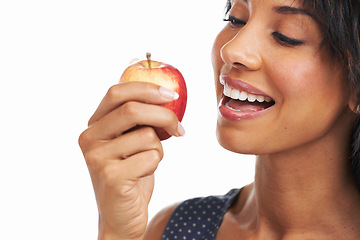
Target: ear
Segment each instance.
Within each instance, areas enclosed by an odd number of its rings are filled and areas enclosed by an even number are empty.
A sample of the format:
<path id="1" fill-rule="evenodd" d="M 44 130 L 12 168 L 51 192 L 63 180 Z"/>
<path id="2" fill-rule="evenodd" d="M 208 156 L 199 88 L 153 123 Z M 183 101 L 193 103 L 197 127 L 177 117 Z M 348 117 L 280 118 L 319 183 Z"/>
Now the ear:
<path id="1" fill-rule="evenodd" d="M 350 97 L 349 100 L 348 107 L 349 105 L 350 110 L 356 114 L 360 114 L 360 104 L 358 99 L 359 99 L 358 95 L 359 95 L 358 91 L 354 92 L 353 92 Z"/>

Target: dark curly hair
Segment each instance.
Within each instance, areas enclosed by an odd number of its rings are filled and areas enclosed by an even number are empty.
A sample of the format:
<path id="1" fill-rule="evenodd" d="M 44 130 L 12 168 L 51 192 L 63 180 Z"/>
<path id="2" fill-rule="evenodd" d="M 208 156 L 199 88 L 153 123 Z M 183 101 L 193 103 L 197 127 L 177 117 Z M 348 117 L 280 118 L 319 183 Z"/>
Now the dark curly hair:
<path id="1" fill-rule="evenodd" d="M 348 84 L 350 91 L 357 96 L 357 104 L 360 104 L 360 0 L 301 0 L 302 6 L 309 12 L 310 12 L 322 31 L 323 40 L 319 48 L 326 47 L 330 52 L 331 56 L 339 61 L 343 66 L 347 76 Z M 351 146 L 350 163 L 354 173 L 356 182 L 360 190 L 360 114 L 355 108 L 353 112 L 357 112 L 357 117 L 355 121 L 350 140 Z M 230 12 L 231 6 L 231 1 L 227 0 L 226 13 Z"/>

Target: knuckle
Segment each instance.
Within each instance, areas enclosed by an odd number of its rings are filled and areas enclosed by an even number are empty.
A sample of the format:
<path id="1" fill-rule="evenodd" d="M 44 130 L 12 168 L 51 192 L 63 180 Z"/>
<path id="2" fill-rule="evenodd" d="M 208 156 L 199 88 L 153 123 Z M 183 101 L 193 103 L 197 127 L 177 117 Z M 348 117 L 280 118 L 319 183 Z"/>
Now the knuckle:
<path id="1" fill-rule="evenodd" d="M 148 159 L 156 163 L 160 162 L 162 158 L 162 153 L 161 155 L 159 151 L 154 149 L 155 150 L 150 150 L 148 153 Z"/>
<path id="2" fill-rule="evenodd" d="M 107 95 L 107 97 L 111 100 L 109 101 L 117 99 L 120 95 L 119 85 L 115 85 L 111 86 L 108 90 Z"/>
<path id="3" fill-rule="evenodd" d="M 80 135 L 78 139 L 78 143 L 83 152 L 84 152 L 87 147 L 90 143 L 91 142 L 91 138 L 90 138 L 88 130 L 84 130 L 86 131 L 83 131 Z"/>
<path id="4" fill-rule="evenodd" d="M 162 160 L 164 156 L 163 148 L 162 147 L 161 143 L 159 143 L 158 152 L 160 160 Z"/>
<path id="5" fill-rule="evenodd" d="M 140 134 L 140 139 L 146 139 L 146 141 L 151 142 L 155 142 L 160 141 L 155 131 L 152 127 L 145 127 L 141 129 Z"/>
<path id="6" fill-rule="evenodd" d="M 145 128 L 141 129 L 139 138 L 144 140 L 144 142 L 146 142 L 148 149 L 155 150 L 158 154 L 159 155 L 154 158 L 158 159 L 158 158 L 162 159 L 163 157 L 163 151 L 161 142 L 154 128 L 150 127 L 143 127 Z"/>
<path id="7" fill-rule="evenodd" d="M 158 168 L 159 164 L 162 159 L 162 157 L 159 151 L 155 150 L 149 150 L 147 156 L 147 160 L 149 165 L 149 169 L 148 170 L 147 175 L 153 174 L 156 170 Z"/>
<path id="8" fill-rule="evenodd" d="M 98 168 L 99 163 L 102 159 L 102 150 L 98 147 L 96 147 L 91 149 L 86 153 L 85 160 L 87 165 L 90 169 L 94 169 Z"/>
<path id="9" fill-rule="evenodd" d="M 123 104 L 120 109 L 121 113 L 121 116 L 133 119 L 131 118 L 136 118 L 136 117 L 139 113 L 138 106 L 139 105 L 135 102 L 130 101 Z"/>

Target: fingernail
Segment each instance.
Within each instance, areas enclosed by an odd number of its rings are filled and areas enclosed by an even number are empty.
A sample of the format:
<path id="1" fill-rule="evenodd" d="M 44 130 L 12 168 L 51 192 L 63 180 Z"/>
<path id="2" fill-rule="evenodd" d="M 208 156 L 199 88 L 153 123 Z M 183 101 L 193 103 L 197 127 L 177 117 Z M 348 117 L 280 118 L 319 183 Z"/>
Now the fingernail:
<path id="1" fill-rule="evenodd" d="M 179 136 L 184 136 L 185 134 L 185 130 L 181 124 L 182 123 L 178 122 L 178 132 Z"/>
<path id="2" fill-rule="evenodd" d="M 160 87 L 159 90 L 161 96 L 167 99 L 174 100 L 175 100 L 179 98 L 179 94 L 176 92 L 166 88 L 162 87 Z"/>

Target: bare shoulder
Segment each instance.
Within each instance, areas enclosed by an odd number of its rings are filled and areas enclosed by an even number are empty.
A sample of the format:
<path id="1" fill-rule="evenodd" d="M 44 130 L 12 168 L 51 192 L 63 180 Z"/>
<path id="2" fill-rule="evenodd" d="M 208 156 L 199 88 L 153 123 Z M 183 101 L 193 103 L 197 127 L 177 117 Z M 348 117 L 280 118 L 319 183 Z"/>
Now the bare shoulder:
<path id="1" fill-rule="evenodd" d="M 180 204 L 181 203 L 176 203 L 174 204 L 169 206 L 165 208 L 155 215 L 148 225 L 144 236 L 144 240 L 160 240 L 164 231 L 165 228 L 172 214 L 175 210 Z"/>

